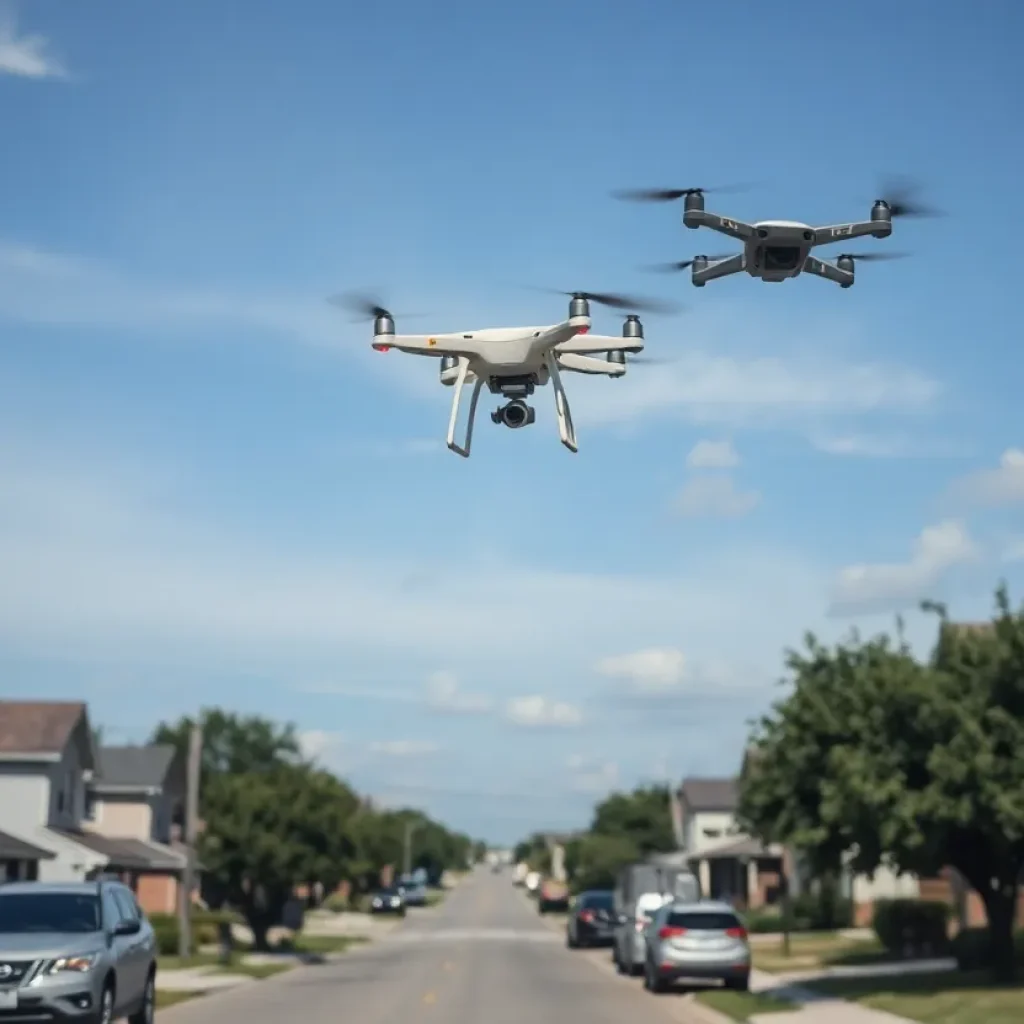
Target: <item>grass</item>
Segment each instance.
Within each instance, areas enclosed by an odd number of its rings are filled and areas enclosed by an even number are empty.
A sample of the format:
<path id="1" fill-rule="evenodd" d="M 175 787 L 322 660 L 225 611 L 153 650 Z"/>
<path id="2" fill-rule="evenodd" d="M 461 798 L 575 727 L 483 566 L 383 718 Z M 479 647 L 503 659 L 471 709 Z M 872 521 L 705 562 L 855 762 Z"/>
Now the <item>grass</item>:
<path id="1" fill-rule="evenodd" d="M 782 973 L 843 965 L 856 965 L 891 962 L 897 958 L 874 939 L 857 940 L 845 938 L 836 933 L 808 933 L 790 935 L 790 952 L 788 956 L 783 952 L 783 941 L 782 937 L 771 943 L 752 943 L 751 947 L 754 966 L 767 972 Z"/>
<path id="2" fill-rule="evenodd" d="M 444 890 L 434 889 L 428 889 L 426 893 L 426 906 L 430 907 L 438 905 L 444 900 L 446 893 Z"/>
<path id="3" fill-rule="evenodd" d="M 780 998 L 773 998 L 767 995 L 721 989 L 705 989 L 696 994 L 697 1001 L 708 1007 L 721 1013 L 735 1021 L 746 1022 L 751 1015 L 756 1014 L 791 1011 L 795 1008 L 793 1004 Z"/>
<path id="4" fill-rule="evenodd" d="M 202 994 L 198 992 L 159 990 L 155 992 L 155 1007 L 157 1010 L 169 1007 L 196 997 Z"/>
<path id="5" fill-rule="evenodd" d="M 997 986 L 986 972 L 966 973 L 949 972 L 936 975 L 901 975 L 884 978 L 845 979 L 831 978 L 809 983 L 802 986 L 824 995 L 829 995 L 927 1024 L 1020 1024 L 1024 1019 L 1024 984 Z"/>
<path id="6" fill-rule="evenodd" d="M 217 954 L 211 953 L 196 953 L 189 957 L 183 958 L 175 955 L 159 956 L 157 960 L 158 970 L 175 970 L 211 966 L 218 964 Z"/>

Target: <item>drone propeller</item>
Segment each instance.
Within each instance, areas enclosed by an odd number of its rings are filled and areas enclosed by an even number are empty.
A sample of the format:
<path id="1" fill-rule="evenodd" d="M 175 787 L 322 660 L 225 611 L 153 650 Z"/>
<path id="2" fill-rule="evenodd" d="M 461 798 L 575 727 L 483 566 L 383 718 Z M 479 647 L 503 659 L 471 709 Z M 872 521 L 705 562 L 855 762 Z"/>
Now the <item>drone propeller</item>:
<path id="1" fill-rule="evenodd" d="M 564 291 L 544 288 L 538 290 L 571 298 L 584 299 L 609 308 L 635 312 L 647 312 L 653 315 L 660 314 L 666 315 L 678 312 L 683 308 L 679 305 L 633 296 L 611 293 L 601 293 L 582 291 Z"/>
<path id="2" fill-rule="evenodd" d="M 934 218 L 943 216 L 943 212 L 935 208 L 926 205 L 917 201 L 916 195 L 920 190 L 920 186 L 914 181 L 908 178 L 897 178 L 888 180 L 881 190 L 883 200 L 888 206 L 892 218 L 903 217 Z"/>
<path id="3" fill-rule="evenodd" d="M 329 297 L 327 301 L 333 305 L 356 314 L 353 323 L 367 321 L 380 317 L 395 319 L 394 314 L 376 299 L 360 293 L 344 293 Z M 406 319 L 426 315 L 419 313 L 403 313 L 401 318 Z"/>
<path id="4" fill-rule="evenodd" d="M 747 191 L 754 187 L 754 183 L 739 183 L 728 185 L 722 185 L 711 188 L 697 187 L 678 189 L 640 189 L 618 190 L 613 192 L 613 196 L 620 199 L 631 201 L 660 202 L 673 202 L 688 195 L 709 193 L 726 194 L 734 194 Z"/>
<path id="5" fill-rule="evenodd" d="M 903 252 L 869 252 L 867 253 L 847 253 L 841 254 L 835 259 L 851 259 L 855 261 L 864 261 L 868 262 L 877 261 L 884 261 L 905 258 L 911 254 Z"/>
<path id="6" fill-rule="evenodd" d="M 692 266 L 694 259 L 657 264 L 649 266 L 644 269 L 657 272 L 673 272 L 682 271 Z M 723 259 L 729 258 L 732 254 L 716 254 L 705 257 L 709 262 L 716 262 Z"/>

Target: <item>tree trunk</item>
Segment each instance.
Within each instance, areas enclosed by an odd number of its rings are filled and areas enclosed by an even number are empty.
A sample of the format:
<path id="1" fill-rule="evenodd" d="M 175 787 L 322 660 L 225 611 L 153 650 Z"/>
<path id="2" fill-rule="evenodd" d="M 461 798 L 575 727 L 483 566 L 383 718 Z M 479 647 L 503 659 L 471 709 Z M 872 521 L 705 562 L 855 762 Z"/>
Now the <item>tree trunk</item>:
<path id="1" fill-rule="evenodd" d="M 1016 978 L 1016 960 L 1014 942 L 1014 929 L 1017 905 L 1018 886 L 1016 882 L 1003 882 L 996 888 L 989 887 L 980 892 L 986 910 L 993 970 L 996 981 L 1009 982 Z"/>

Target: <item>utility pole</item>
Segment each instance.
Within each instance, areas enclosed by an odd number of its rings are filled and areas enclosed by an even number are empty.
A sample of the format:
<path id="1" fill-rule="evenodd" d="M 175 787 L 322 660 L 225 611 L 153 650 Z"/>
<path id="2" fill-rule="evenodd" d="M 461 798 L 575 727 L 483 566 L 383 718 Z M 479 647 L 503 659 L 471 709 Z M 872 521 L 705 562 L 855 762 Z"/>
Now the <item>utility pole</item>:
<path id="1" fill-rule="evenodd" d="M 202 728 L 197 722 L 191 726 L 186 773 L 186 795 L 184 836 L 186 863 L 179 891 L 179 955 L 183 960 L 191 955 L 191 898 L 194 885 L 196 860 L 195 851 L 197 832 L 199 789 L 202 749 Z"/>
<path id="2" fill-rule="evenodd" d="M 407 878 L 411 873 L 412 851 L 412 837 L 416 826 L 412 821 L 405 822 L 403 857 L 403 873 Z"/>

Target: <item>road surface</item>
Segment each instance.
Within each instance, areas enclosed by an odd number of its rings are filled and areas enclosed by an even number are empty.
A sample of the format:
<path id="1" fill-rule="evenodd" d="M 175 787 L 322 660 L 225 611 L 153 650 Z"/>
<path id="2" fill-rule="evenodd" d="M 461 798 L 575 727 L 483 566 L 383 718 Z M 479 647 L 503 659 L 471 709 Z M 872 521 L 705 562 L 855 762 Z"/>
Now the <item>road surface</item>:
<path id="1" fill-rule="evenodd" d="M 570 951 L 565 947 L 564 931 L 554 929 L 512 885 L 510 873 L 477 869 L 449 894 L 442 906 L 418 913 L 412 910 L 402 925 L 377 943 L 350 951 L 337 960 L 317 966 L 302 967 L 279 977 L 182 1003 L 158 1013 L 158 1024 L 337 1024 L 341 1020 L 370 1024 L 621 1024 L 637 1020 L 657 1024 L 703 1021 L 685 1000 L 651 997 L 637 980 L 615 976 L 606 951 Z"/>

